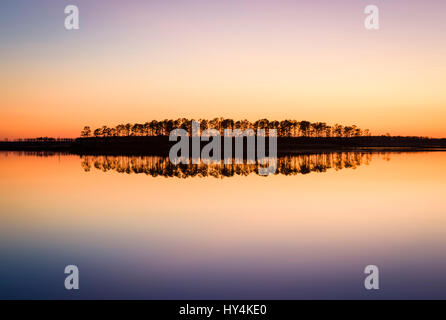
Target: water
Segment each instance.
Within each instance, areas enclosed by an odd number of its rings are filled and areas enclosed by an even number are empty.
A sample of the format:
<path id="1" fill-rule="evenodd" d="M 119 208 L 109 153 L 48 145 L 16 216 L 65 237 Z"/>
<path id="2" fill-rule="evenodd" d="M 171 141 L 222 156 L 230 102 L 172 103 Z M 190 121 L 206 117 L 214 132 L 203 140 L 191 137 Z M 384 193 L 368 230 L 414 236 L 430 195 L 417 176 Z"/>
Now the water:
<path id="1" fill-rule="evenodd" d="M 413 298 L 446 298 L 446 215 L 444 201 L 446 174 L 446 152 L 421 153 L 327 154 L 280 158 L 276 175 L 266 177 L 256 174 L 256 165 L 172 166 L 166 159 L 158 157 L 101 157 L 54 154 L 47 155 L 1 152 L 0 160 L 0 298 L 134 298 L 157 299 L 243 299 L 358 298 L 362 299 Z M 80 291 L 69 291 L 64 288 L 64 267 L 70 264 L 78 265 L 80 273 Z M 380 290 L 368 291 L 364 289 L 364 268 L 372 263 L 380 269 Z"/>

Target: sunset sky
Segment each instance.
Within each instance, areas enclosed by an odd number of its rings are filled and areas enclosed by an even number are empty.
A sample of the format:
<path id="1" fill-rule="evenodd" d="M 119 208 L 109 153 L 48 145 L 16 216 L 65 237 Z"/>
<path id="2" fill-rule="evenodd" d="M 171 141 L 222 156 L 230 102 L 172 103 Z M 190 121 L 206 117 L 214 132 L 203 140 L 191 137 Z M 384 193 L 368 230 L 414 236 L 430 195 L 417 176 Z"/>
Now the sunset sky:
<path id="1" fill-rule="evenodd" d="M 323 121 L 328 123 L 355 124 L 376 134 L 414 135 L 446 137 L 446 1 L 432 0 L 222 0 L 126 0 L 43 0 L 39 1 L 7 0 L 0 3 L 0 139 L 43 136 L 76 137 L 85 124 L 94 127 L 172 118 L 213 118 L 218 116 L 252 120 L 260 118 Z M 380 8 L 380 31 L 369 31 L 364 28 L 364 8 L 371 3 Z M 70 4 L 78 5 L 80 12 L 80 30 L 68 31 L 64 28 L 64 7 Z"/>

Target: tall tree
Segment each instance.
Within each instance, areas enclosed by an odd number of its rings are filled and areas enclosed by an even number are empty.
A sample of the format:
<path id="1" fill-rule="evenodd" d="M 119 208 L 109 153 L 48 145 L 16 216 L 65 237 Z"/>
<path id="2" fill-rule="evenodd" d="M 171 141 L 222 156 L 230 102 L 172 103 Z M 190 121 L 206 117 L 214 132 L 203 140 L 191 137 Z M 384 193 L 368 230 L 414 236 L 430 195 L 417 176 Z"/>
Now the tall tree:
<path id="1" fill-rule="evenodd" d="M 299 124 L 299 129 L 304 137 L 307 137 L 309 135 L 309 131 L 311 127 L 311 123 L 308 121 L 301 121 L 297 124 Z"/>
<path id="2" fill-rule="evenodd" d="M 90 126 L 85 126 L 83 130 L 81 132 L 81 137 L 89 137 L 91 134 L 91 130 Z"/>

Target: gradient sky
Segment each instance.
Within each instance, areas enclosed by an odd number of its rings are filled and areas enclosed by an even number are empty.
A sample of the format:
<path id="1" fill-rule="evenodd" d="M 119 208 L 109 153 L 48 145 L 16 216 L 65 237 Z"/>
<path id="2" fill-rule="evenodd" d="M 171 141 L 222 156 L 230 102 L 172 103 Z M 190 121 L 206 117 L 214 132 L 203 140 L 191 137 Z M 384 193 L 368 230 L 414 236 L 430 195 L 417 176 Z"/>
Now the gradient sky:
<path id="1" fill-rule="evenodd" d="M 0 139 L 39 136 L 76 137 L 84 125 L 97 126 L 178 117 L 201 118 L 225 117 L 254 120 L 265 117 L 271 119 L 293 119 L 357 125 L 376 134 L 416 135 L 446 137 L 446 92 L 444 76 L 446 72 L 446 2 L 437 0 L 314 0 L 310 1 L 272 0 L 189 0 L 152 1 L 134 0 L 121 1 L 113 0 L 44 0 L 40 1 L 2 0 L 0 6 Z M 367 31 L 364 27 L 364 9 L 369 3 L 380 7 L 381 27 L 380 31 Z M 64 30 L 64 6 L 75 3 L 80 8 L 80 31 Z"/>

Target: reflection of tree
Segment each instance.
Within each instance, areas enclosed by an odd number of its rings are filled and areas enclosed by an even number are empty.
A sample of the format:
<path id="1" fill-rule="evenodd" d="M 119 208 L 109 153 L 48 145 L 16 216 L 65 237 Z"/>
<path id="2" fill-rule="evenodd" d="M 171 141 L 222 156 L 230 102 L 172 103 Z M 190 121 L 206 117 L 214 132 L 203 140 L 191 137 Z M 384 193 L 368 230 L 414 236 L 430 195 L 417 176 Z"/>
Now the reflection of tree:
<path id="1" fill-rule="evenodd" d="M 234 159 L 231 164 L 226 164 L 222 162 L 217 164 L 180 164 L 176 165 L 170 162 L 169 158 L 156 156 L 81 156 L 81 167 L 87 172 L 93 167 L 104 172 L 111 171 L 130 174 L 133 173 L 143 173 L 147 175 L 157 176 L 187 178 L 188 177 L 205 177 L 212 176 L 218 178 L 229 177 L 237 175 L 246 176 L 252 173 L 258 174 L 259 167 L 259 163 L 248 163 L 245 161 L 241 164 L 236 164 Z M 363 164 L 368 165 L 372 158 L 372 153 L 354 152 L 339 152 L 336 153 L 311 154 L 279 157 L 277 160 L 277 169 L 276 174 L 290 175 L 303 174 L 307 174 L 311 172 L 325 172 L 329 169 L 333 169 L 338 170 L 346 168 L 355 168 Z"/>

